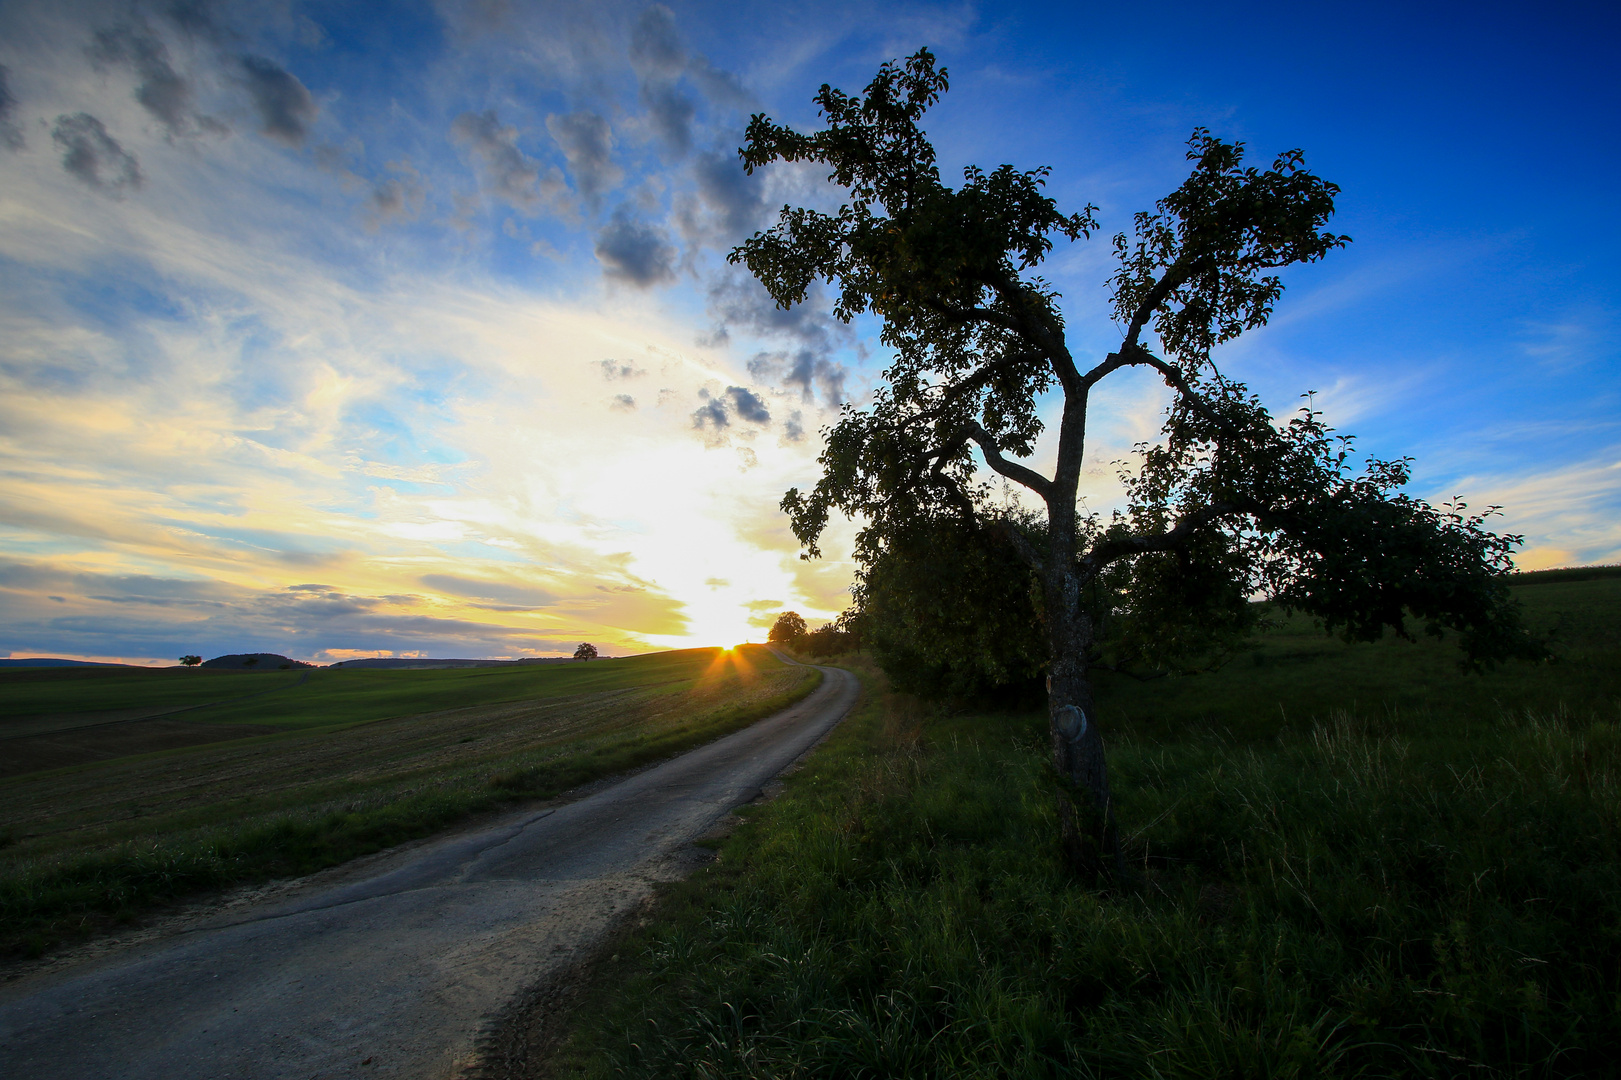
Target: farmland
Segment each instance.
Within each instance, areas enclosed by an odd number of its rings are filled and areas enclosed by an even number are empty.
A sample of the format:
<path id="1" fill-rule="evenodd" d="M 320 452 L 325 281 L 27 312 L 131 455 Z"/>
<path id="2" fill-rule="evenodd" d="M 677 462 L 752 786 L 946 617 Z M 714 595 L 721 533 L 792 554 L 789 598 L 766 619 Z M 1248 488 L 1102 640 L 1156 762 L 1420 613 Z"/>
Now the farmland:
<path id="1" fill-rule="evenodd" d="M 579 784 L 670 755 L 770 714 L 813 689 L 819 673 L 783 664 L 763 648 L 701 649 L 590 663 L 424 671 L 323 669 L 255 674 L 114 669 L 21 669 L 0 673 L 5 703 L 0 722 L 0 754 L 13 763 L 24 746 L 37 768 L 0 778 L 0 940 L 13 952 L 37 952 L 55 941 L 104 929 L 167 900 L 235 883 L 303 873 L 418 836 L 512 801 L 550 798 Z"/>

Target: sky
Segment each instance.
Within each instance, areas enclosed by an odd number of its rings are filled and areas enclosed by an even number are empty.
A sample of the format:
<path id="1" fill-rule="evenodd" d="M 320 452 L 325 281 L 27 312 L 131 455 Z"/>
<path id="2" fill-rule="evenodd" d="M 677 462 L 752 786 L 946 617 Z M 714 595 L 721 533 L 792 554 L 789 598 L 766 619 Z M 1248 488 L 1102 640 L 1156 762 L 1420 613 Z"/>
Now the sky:
<path id="1" fill-rule="evenodd" d="M 588 640 L 608 655 L 759 639 L 783 609 L 825 622 L 849 602 L 851 523 L 836 523 L 824 559 L 804 562 L 777 506 L 784 490 L 815 483 L 821 429 L 871 396 L 887 360 L 874 323 L 833 319 L 825 290 L 785 313 L 725 254 L 787 204 L 829 206 L 839 197 L 816 168 L 777 166 L 746 177 L 736 151 L 753 112 L 811 131 L 822 82 L 859 92 L 881 62 L 930 46 L 951 76 L 951 91 L 926 120 L 948 184 L 968 165 L 1051 166 L 1049 191 L 1067 211 L 1095 204 L 1104 235 L 1055 248 L 1042 272 L 1058 286 L 1075 354 L 1100 358 L 1120 339 L 1108 307 L 1109 238 L 1181 181 L 1194 128 L 1244 142 L 1257 165 L 1292 147 L 1342 191 L 1333 228 L 1354 241 L 1321 263 L 1291 270 L 1271 325 L 1220 349 L 1217 362 L 1284 416 L 1309 399 L 1369 455 L 1414 457 L 1413 494 L 1503 507 L 1497 528 L 1524 535 L 1522 568 L 1621 561 L 1621 230 L 1616 209 L 1619 15 L 1606 4 L 523 3 L 518 0 L 404 3 L 7 0 L 0 26 L 0 653 L 165 664 L 186 653 L 274 652 L 321 663 L 372 655 L 503 657 L 564 654 Z M 1165 390 L 1129 371 L 1096 394 L 1085 504 L 1104 512 L 1119 498 L 1115 464 L 1158 430 Z"/>

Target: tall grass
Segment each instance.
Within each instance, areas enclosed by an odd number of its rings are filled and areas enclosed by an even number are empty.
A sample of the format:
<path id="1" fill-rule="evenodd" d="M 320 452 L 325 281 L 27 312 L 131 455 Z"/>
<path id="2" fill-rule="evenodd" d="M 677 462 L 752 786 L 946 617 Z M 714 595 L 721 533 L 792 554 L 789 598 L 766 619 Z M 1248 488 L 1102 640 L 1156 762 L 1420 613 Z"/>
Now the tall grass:
<path id="1" fill-rule="evenodd" d="M 1522 710 L 1464 722 L 1450 713 L 1340 710 L 1245 741 L 1208 726 L 1174 741 L 1125 733 L 1112 742 L 1111 760 L 1134 880 L 1110 893 L 1084 889 L 1061 870 L 1039 720 L 1026 716 L 945 715 L 883 694 L 877 684 L 867 706 L 724 847 L 719 864 L 674 889 L 585 1009 L 556 1069 L 564 1074 L 646 1077 L 998 1077 L 1613 1076 L 1621 1032 L 1621 730 L 1614 721 Z"/>

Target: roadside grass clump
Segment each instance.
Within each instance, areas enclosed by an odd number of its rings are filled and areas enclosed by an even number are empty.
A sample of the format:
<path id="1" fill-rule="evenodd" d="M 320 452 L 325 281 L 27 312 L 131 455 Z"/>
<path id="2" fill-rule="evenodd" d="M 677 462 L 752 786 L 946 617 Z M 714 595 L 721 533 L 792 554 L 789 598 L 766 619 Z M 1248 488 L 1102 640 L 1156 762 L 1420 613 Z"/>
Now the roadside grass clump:
<path id="1" fill-rule="evenodd" d="M 1301 703 L 1337 686 L 1342 700 L 1366 657 L 1339 645 L 1295 667 L 1303 692 L 1278 704 L 1250 694 L 1251 722 L 1185 719 L 1171 733 L 1144 691 L 1120 688 L 1139 718 L 1116 722 L 1110 756 L 1131 873 L 1109 891 L 1085 888 L 1060 867 L 1041 716 L 952 712 L 889 694 L 869 666 L 866 704 L 723 845 L 718 863 L 668 890 L 647 927 L 633 932 L 575 1012 L 553 1074 L 593 1077 L 1025 1077 L 1612 1076 L 1621 1039 L 1621 696 L 1613 692 L 1617 652 L 1601 624 L 1566 653 L 1561 680 L 1532 707 L 1520 693 L 1490 712 L 1454 707 L 1454 668 L 1427 674 L 1429 691 L 1316 712 Z M 1217 675 L 1211 697 L 1240 715 L 1246 665 Z"/>
<path id="2" fill-rule="evenodd" d="M 390 745 L 403 745 L 429 721 L 399 720 L 397 730 L 365 726 L 293 732 L 225 747 L 175 752 L 16 778 L 0 783 L 0 796 L 23 800 L 57 780 L 92 780 L 112 770 L 129 770 L 132 777 L 190 769 L 205 772 L 225 754 L 245 754 L 264 771 L 232 797 L 192 801 L 181 793 L 149 814 L 102 817 L 66 830 L 42 830 L 0 850 L 0 949 L 12 955 L 37 955 L 57 943 L 108 929 L 173 900 L 239 884 L 302 875 L 417 838 L 513 802 L 550 798 L 590 781 L 651 763 L 739 729 L 804 697 L 820 683 L 820 672 L 783 666 L 763 650 L 754 650 L 747 665 L 704 672 L 699 677 L 628 693 L 611 692 L 560 707 L 574 725 L 528 735 L 503 718 L 485 725 L 476 736 L 456 736 L 457 727 L 434 726 L 428 743 L 453 745 L 462 758 L 440 749 L 391 757 Z M 486 737 L 498 750 L 483 755 L 476 749 Z M 157 796 L 130 789 L 126 795 L 145 800 Z M 308 757 L 312 745 L 325 756 Z"/>

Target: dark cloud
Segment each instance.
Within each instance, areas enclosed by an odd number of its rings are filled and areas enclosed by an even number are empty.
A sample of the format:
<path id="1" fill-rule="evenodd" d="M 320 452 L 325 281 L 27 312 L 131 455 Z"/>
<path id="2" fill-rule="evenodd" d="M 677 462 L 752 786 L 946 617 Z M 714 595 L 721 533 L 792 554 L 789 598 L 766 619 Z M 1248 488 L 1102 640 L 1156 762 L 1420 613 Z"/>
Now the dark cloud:
<path id="1" fill-rule="evenodd" d="M 789 443 L 797 443 L 803 440 L 805 433 L 802 412 L 795 410 L 783 424 L 783 438 Z"/>
<path id="2" fill-rule="evenodd" d="M 746 421 L 761 425 L 769 424 L 771 419 L 770 414 L 761 398 L 745 388 L 731 385 L 726 392 L 738 416 Z"/>
<path id="3" fill-rule="evenodd" d="M 825 403 L 831 406 L 843 403 L 846 399 L 844 383 L 847 373 L 844 366 L 806 348 L 790 354 L 783 352 L 758 352 L 748 363 L 749 372 L 753 377 L 762 381 L 775 381 L 785 386 L 798 388 L 805 402 L 813 402 L 819 389 Z"/>
<path id="4" fill-rule="evenodd" d="M 735 153 L 715 151 L 699 155 L 693 162 L 692 172 L 700 205 L 708 214 L 685 213 L 682 220 L 683 231 L 692 243 L 707 241 L 728 249 L 761 227 L 767 214 L 761 181 L 747 174 Z"/>
<path id="5" fill-rule="evenodd" d="M 180 0 L 168 6 L 164 13 L 172 24 L 190 37 L 213 43 L 223 43 L 229 36 L 222 26 L 214 19 L 213 9 L 214 5 L 204 0 Z"/>
<path id="6" fill-rule="evenodd" d="M 700 430 L 711 429 L 717 432 L 729 426 L 730 420 L 723 398 L 714 398 L 708 400 L 695 411 L 692 416 L 694 428 Z M 707 391 L 702 391 L 701 396 L 707 397 Z"/>
<path id="7" fill-rule="evenodd" d="M 21 150 L 24 146 L 24 139 L 21 128 L 15 123 L 17 100 L 10 88 L 9 79 L 9 70 L 0 64 L 0 143 L 13 150 Z"/>
<path id="8" fill-rule="evenodd" d="M 94 188 L 115 194 L 140 187 L 143 179 L 137 159 L 123 148 L 107 131 L 100 120 L 86 113 L 59 116 L 52 132 L 53 141 L 63 149 L 63 166 L 67 171 Z"/>
<path id="9" fill-rule="evenodd" d="M 710 100 L 718 104 L 735 108 L 748 108 L 755 99 L 744 87 L 736 75 L 715 67 L 701 57 L 693 57 L 689 63 L 688 74 Z"/>
<path id="10" fill-rule="evenodd" d="M 671 79 L 678 77 L 686 67 L 687 57 L 676 27 L 673 11 L 665 5 L 656 4 L 647 8 L 638 19 L 632 31 L 630 51 L 631 60 L 638 73 L 644 77 Z"/>
<path id="11" fill-rule="evenodd" d="M 595 252 L 608 277 L 643 288 L 674 279 L 676 251 L 664 231 L 652 225 L 618 215 L 599 232 L 595 241 Z"/>
<path id="12" fill-rule="evenodd" d="M 654 133 L 677 155 L 684 155 L 691 147 L 693 122 L 698 104 L 677 85 L 684 76 L 710 100 L 726 106 L 740 106 L 750 100 L 735 77 L 715 68 L 704 58 L 689 54 L 681 41 L 673 12 L 661 3 L 645 9 L 631 31 L 630 59 L 640 81 L 639 96 L 648 113 Z"/>
<path id="13" fill-rule="evenodd" d="M 559 172 L 554 168 L 543 177 L 540 163 L 526 156 L 516 145 L 518 134 L 517 128 L 502 125 L 493 109 L 478 113 L 464 113 L 452 123 L 452 136 L 473 150 L 483 163 L 485 176 L 497 196 L 517 208 L 532 210 L 545 201 L 558 205 L 566 189 Z"/>
<path id="14" fill-rule="evenodd" d="M 731 419 L 734 414 L 743 421 L 763 426 L 770 424 L 771 417 L 765 402 L 757 395 L 748 389 L 740 386 L 729 386 L 722 394 L 713 396 L 705 389 L 699 389 L 699 395 L 705 402 L 692 414 L 693 426 L 696 430 L 718 433 L 731 426 Z"/>
<path id="15" fill-rule="evenodd" d="M 683 156 L 690 150 L 692 142 L 692 127 L 696 114 L 696 103 L 674 84 L 666 83 L 644 84 L 640 94 L 641 100 L 647 108 L 654 132 L 678 157 Z"/>
<path id="16" fill-rule="evenodd" d="M 263 133 L 292 147 L 301 147 L 317 115 L 319 109 L 307 88 L 294 76 L 272 61 L 259 56 L 245 55 L 240 58 L 240 71 L 252 101 L 259 114 Z"/>
<path id="17" fill-rule="evenodd" d="M 617 379 L 627 379 L 645 376 L 648 371 L 638 367 L 631 361 L 621 361 L 606 359 L 598 362 L 603 374 L 604 378 L 611 381 Z"/>
<path id="18" fill-rule="evenodd" d="M 202 127 L 192 109 L 193 94 L 189 82 L 172 67 L 165 43 L 146 25 L 127 24 L 96 31 L 87 52 L 97 69 L 123 67 L 133 71 L 139 80 L 135 93 L 136 100 L 155 118 L 162 123 L 171 137 L 197 133 Z M 219 126 L 217 121 L 209 119 L 208 126 Z"/>
<path id="19" fill-rule="evenodd" d="M 806 302 L 784 311 L 754 279 L 732 270 L 715 281 L 708 291 L 708 309 L 717 324 L 705 343 L 718 345 L 729 341 L 733 326 L 753 337 L 783 341 L 785 348 L 761 350 L 749 362 L 750 374 L 757 380 L 797 388 L 806 402 L 814 401 L 819 393 L 824 405 L 833 406 L 846 400 L 847 367 L 832 358 L 837 350 L 858 345 L 851 330 L 832 316 L 819 289 L 813 288 Z"/>
<path id="20" fill-rule="evenodd" d="M 387 168 L 393 175 L 374 182 L 368 201 L 369 209 L 380 219 L 400 218 L 407 219 L 415 218 L 420 212 L 425 199 L 425 187 L 418 170 L 407 161 L 389 162 Z"/>
<path id="21" fill-rule="evenodd" d="M 636 411 L 637 405 L 633 396 L 626 394 L 617 394 L 613 399 L 610 407 L 613 411 L 628 412 Z"/>
<path id="22" fill-rule="evenodd" d="M 567 114 L 548 116 L 546 123 L 548 130 L 563 152 L 577 191 L 588 204 L 595 206 L 603 194 L 618 184 L 623 175 L 612 159 L 613 134 L 608 123 L 602 116 L 588 110 L 582 110 Z"/>

